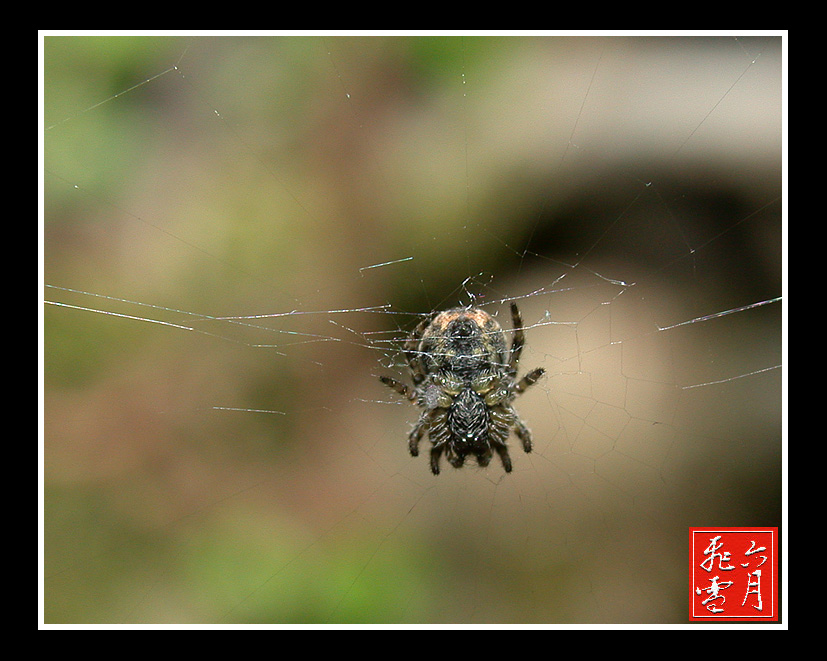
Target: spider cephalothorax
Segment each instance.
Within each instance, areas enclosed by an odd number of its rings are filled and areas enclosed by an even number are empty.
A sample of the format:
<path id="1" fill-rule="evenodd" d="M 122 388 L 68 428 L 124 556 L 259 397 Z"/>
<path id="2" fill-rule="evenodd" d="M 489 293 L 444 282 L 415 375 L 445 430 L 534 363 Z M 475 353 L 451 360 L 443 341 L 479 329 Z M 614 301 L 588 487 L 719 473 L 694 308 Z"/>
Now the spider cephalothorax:
<path id="1" fill-rule="evenodd" d="M 498 454 L 507 473 L 513 469 L 506 442 L 512 426 L 526 453 L 532 450 L 531 433 L 511 405 L 512 401 L 545 373 L 543 367 L 535 369 L 516 382 L 517 367 L 525 341 L 520 312 L 513 302 L 511 306 L 514 334 L 510 350 L 506 346 L 505 333 L 496 320 L 486 312 L 477 308 L 454 308 L 432 315 L 421 322 L 405 344 L 404 351 L 411 373 L 413 388 L 387 376 L 379 377 L 384 383 L 423 409 L 409 437 L 409 450 L 413 456 L 418 456 L 420 440 L 427 430 L 432 445 L 430 463 L 433 474 L 440 474 L 439 460 L 444 452 L 449 463 L 456 468 L 462 467 L 468 455 L 474 455 L 479 466 L 488 466 L 494 450 Z"/>

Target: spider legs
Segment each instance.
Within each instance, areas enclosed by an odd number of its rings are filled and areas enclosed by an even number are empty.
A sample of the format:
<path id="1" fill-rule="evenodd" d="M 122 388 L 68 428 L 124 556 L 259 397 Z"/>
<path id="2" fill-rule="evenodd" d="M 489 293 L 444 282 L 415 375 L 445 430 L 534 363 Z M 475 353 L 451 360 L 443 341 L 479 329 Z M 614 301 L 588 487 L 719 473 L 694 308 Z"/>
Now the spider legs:
<path id="1" fill-rule="evenodd" d="M 504 332 L 481 310 L 454 309 L 446 311 L 438 324 L 434 324 L 435 313 L 421 320 L 404 344 L 402 352 L 410 370 L 411 385 L 383 375 L 379 377 L 384 384 L 422 410 L 408 437 L 408 450 L 416 458 L 423 437 L 427 433 L 430 443 L 430 468 L 434 475 L 439 475 L 442 456 L 454 468 L 461 468 L 469 456 L 475 457 L 478 466 L 487 467 L 496 453 L 506 473 L 513 471 L 507 441 L 512 429 L 519 439 L 525 452 L 532 452 L 532 434 L 511 406 L 512 401 L 545 375 L 545 368 L 536 368 L 517 381 L 517 372 L 525 341 L 522 318 L 517 305 L 511 303 L 513 337 L 506 362 Z M 475 332 L 467 337 L 476 342 L 474 352 L 460 353 L 453 363 L 447 357 L 455 354 L 442 348 L 444 344 L 465 336 L 450 325 L 464 314 L 462 324 L 474 325 Z M 486 352 L 488 374 L 481 369 L 479 377 L 457 368 L 476 357 L 479 349 Z M 489 331 L 498 333 L 494 339 L 482 337 Z M 472 393 L 471 401 L 466 397 L 462 393 Z M 434 379 L 426 384 L 427 377 Z"/>
<path id="2" fill-rule="evenodd" d="M 445 442 L 437 442 L 432 446 L 430 454 L 430 466 L 434 475 L 439 475 L 440 471 L 439 461 L 444 451 L 445 452 L 447 460 L 454 468 L 460 468 L 464 465 L 466 456 L 465 454 L 460 454 L 453 450 L 450 444 Z M 479 466 L 486 466 L 490 460 L 491 456 L 490 449 L 485 453 L 476 455 Z"/>
<path id="3" fill-rule="evenodd" d="M 545 372 L 545 368 L 539 367 L 526 374 L 519 382 L 515 384 L 514 388 L 515 394 L 521 394 L 530 386 L 536 383 Z"/>
<path id="4" fill-rule="evenodd" d="M 508 404 L 505 403 L 491 410 L 490 418 L 488 458 L 490 458 L 492 450 L 496 451 L 500 459 L 504 469 L 507 473 L 512 471 L 512 464 L 507 445 L 507 441 L 512 425 L 519 420 L 516 414 Z"/>
<path id="5" fill-rule="evenodd" d="M 523 324 L 521 314 L 516 304 L 512 302 L 511 307 L 512 319 L 514 330 L 514 334 L 510 352 L 509 367 L 509 372 L 512 377 L 516 376 L 518 365 L 525 342 L 525 335 L 523 329 Z M 544 368 L 538 368 L 531 371 L 515 384 L 514 391 L 518 394 L 522 394 L 526 388 L 536 383 L 545 372 Z"/>
<path id="6" fill-rule="evenodd" d="M 512 302 L 511 307 L 512 322 L 514 330 L 512 343 L 510 351 L 509 366 L 509 371 L 512 376 L 516 374 L 519 361 L 525 342 L 525 335 L 523 331 L 523 324 L 521 314 L 516 304 Z"/>
<path id="7" fill-rule="evenodd" d="M 403 383 L 392 378 L 383 375 L 378 378 L 386 385 L 413 403 L 415 402 L 417 396 L 415 391 Z"/>
<path id="8" fill-rule="evenodd" d="M 418 348 L 420 340 L 425 330 L 432 320 L 434 315 L 433 314 L 421 320 L 409 337 L 404 346 L 403 352 L 412 374 L 412 379 L 415 386 L 420 384 L 425 378 L 420 361 L 419 362 L 420 354 Z"/>
<path id="9" fill-rule="evenodd" d="M 418 344 L 424 330 L 431 321 L 432 315 L 422 320 L 411 334 L 405 344 L 403 350 L 405 359 L 409 366 L 414 386 L 418 386 L 425 378 L 418 360 L 419 356 L 417 349 Z M 379 376 L 380 380 L 386 385 L 416 405 L 417 395 L 416 390 L 397 380 L 386 376 Z"/>
<path id="10" fill-rule="evenodd" d="M 430 458 L 430 466 L 431 470 L 434 475 L 439 475 L 440 472 L 439 461 L 444 449 L 444 445 L 435 445 L 431 447 Z"/>
<path id="11" fill-rule="evenodd" d="M 494 448 L 499 456 L 502 463 L 504 469 L 506 473 L 510 473 L 512 470 L 512 464 L 508 450 L 507 446 L 503 443 L 498 443 L 494 443 Z"/>
<path id="12" fill-rule="evenodd" d="M 408 445 L 410 453 L 414 457 L 418 456 L 419 450 L 419 444 L 424 433 L 429 427 L 431 423 L 431 414 L 423 413 L 415 425 L 410 433 Z M 383 376 L 379 376 L 380 380 L 389 387 L 416 405 L 417 392 L 405 384 L 389 377 Z"/>
<path id="13" fill-rule="evenodd" d="M 430 422 L 426 415 L 422 415 L 413 428 L 409 435 L 408 447 L 411 455 L 415 457 L 419 455 L 419 444 L 424 433 L 429 426 Z"/>
<path id="14" fill-rule="evenodd" d="M 532 450 L 532 436 L 530 431 L 519 417 L 515 417 L 514 424 L 515 432 L 522 444 L 523 448 L 526 453 L 530 453 Z"/>

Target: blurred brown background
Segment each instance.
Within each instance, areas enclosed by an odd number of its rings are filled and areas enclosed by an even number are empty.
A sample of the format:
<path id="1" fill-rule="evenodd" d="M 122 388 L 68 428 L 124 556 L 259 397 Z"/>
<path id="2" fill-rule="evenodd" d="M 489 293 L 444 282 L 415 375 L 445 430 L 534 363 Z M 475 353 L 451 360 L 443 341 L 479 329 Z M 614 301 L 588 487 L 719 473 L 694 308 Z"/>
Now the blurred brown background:
<path id="1" fill-rule="evenodd" d="M 777 298 L 781 293 L 781 39 L 776 37 L 700 38 L 479 37 L 45 37 L 44 268 L 46 300 L 133 317 L 45 305 L 44 525 L 45 622 L 465 623 L 686 622 L 688 526 L 781 525 L 781 369 L 735 378 L 781 364 L 780 302 L 660 331 L 681 322 Z M 515 472 L 505 478 L 497 465 L 429 475 L 426 459 L 407 456 L 406 435 L 419 413 L 378 382 L 377 375 L 406 376 L 394 349 L 423 313 L 473 300 L 495 314 L 517 297 L 528 328 L 521 372 L 542 364 L 548 376 L 516 404 L 536 438 L 536 452 L 525 456 L 512 441 Z M 277 315 L 238 322 L 227 316 Z"/>

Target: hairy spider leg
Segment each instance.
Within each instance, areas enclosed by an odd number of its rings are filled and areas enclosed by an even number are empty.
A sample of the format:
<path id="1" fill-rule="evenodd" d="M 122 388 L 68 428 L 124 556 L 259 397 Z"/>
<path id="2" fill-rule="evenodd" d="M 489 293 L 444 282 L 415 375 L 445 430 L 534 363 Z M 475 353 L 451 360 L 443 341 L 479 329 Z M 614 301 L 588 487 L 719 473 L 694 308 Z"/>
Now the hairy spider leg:
<path id="1" fill-rule="evenodd" d="M 430 455 L 430 466 L 433 474 L 437 476 L 440 472 L 439 461 L 444 451 L 448 448 L 451 437 L 450 432 L 450 428 L 447 422 L 447 409 L 441 408 L 437 408 L 427 413 L 423 413 L 423 418 L 427 419 L 427 423 L 429 434 L 429 439 L 432 444 Z M 452 461 L 451 464 L 457 466 Z"/>
<path id="2" fill-rule="evenodd" d="M 442 454 L 444 449 L 444 445 L 433 445 L 430 452 L 430 466 L 431 470 L 434 475 L 439 475 L 440 473 L 439 460 Z"/>
<path id="3" fill-rule="evenodd" d="M 413 403 L 416 403 L 416 392 L 403 383 L 392 378 L 383 375 L 379 377 L 380 381 Z"/>
<path id="4" fill-rule="evenodd" d="M 508 450 L 507 446 L 503 443 L 494 443 L 494 448 L 498 454 L 500 458 L 501 462 L 506 473 L 510 473 L 512 470 L 512 464 Z"/>
<path id="5" fill-rule="evenodd" d="M 523 324 L 521 314 L 516 304 L 512 302 L 511 306 L 512 320 L 514 328 L 514 335 L 510 352 L 509 372 L 512 377 L 516 376 L 518 365 L 525 342 L 525 335 L 523 329 Z M 520 381 L 515 384 L 514 389 L 517 395 L 521 394 L 530 386 L 537 382 L 545 372 L 544 368 L 536 368 L 523 377 Z"/>
<path id="6" fill-rule="evenodd" d="M 420 417 L 410 433 L 408 446 L 411 455 L 415 457 L 419 455 L 419 445 L 424 432 L 429 428 L 431 420 L 430 421 L 431 416 L 428 412 L 424 412 Z"/>
<path id="7" fill-rule="evenodd" d="M 514 423 L 513 421 L 515 432 L 522 444 L 523 448 L 526 453 L 530 453 L 532 450 L 532 436 L 530 431 L 520 418 L 515 414 Z"/>
<path id="8" fill-rule="evenodd" d="M 415 386 L 417 386 L 423 381 L 425 377 L 419 357 L 418 345 L 424 331 L 435 316 L 433 313 L 420 321 L 420 322 L 410 335 L 404 346 L 404 354 L 412 374 L 411 376 Z"/>
<path id="9" fill-rule="evenodd" d="M 545 373 L 545 368 L 540 367 L 533 370 L 527 374 L 514 386 L 514 390 L 518 395 L 523 393 L 526 389 L 537 382 L 541 376 Z"/>
<path id="10" fill-rule="evenodd" d="M 480 467 L 484 467 L 488 466 L 492 457 L 492 452 L 490 448 L 484 452 L 478 453 L 476 456 L 477 462 Z"/>
<path id="11" fill-rule="evenodd" d="M 433 315 L 430 315 L 422 320 L 410 335 L 404 346 L 403 352 L 407 363 L 411 371 L 411 377 L 415 387 L 419 385 L 424 378 L 424 374 L 421 369 L 418 359 L 418 353 L 416 349 L 421 336 L 431 319 Z M 395 379 L 385 376 L 379 376 L 381 381 L 416 405 L 417 395 L 416 391 L 411 389 L 405 384 Z"/>
<path id="12" fill-rule="evenodd" d="M 512 464 L 506 441 L 510 433 L 511 426 L 519 420 L 516 414 L 512 408 L 506 404 L 493 408 L 490 416 L 491 426 L 489 437 L 490 444 L 499 456 L 505 472 L 512 472 Z"/>
<path id="13" fill-rule="evenodd" d="M 512 320 L 514 332 L 510 353 L 509 364 L 509 372 L 512 377 L 516 376 L 519 361 L 525 342 L 525 335 L 523 329 L 523 324 L 521 314 L 516 304 L 512 302 L 511 307 Z"/>

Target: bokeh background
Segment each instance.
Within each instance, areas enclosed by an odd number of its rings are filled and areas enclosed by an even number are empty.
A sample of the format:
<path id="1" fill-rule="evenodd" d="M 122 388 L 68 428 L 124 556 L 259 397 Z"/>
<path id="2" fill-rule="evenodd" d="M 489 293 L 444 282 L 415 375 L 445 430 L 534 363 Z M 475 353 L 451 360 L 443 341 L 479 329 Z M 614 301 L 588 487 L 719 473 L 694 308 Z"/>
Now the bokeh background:
<path id="1" fill-rule="evenodd" d="M 681 623 L 687 621 L 687 531 L 689 526 L 781 525 L 781 302 L 782 241 L 780 37 L 308 37 L 45 37 L 44 44 L 44 400 L 44 615 L 46 623 Z M 516 404 L 535 435 L 536 451 L 526 456 L 512 440 L 515 471 L 506 477 L 495 464 L 430 475 L 426 457 L 409 457 L 405 437 L 419 413 L 378 381 L 380 373 L 405 378 L 397 344 L 429 310 L 474 302 L 497 314 L 516 298 L 528 327 L 522 371 L 543 365 L 548 375 Z"/>

